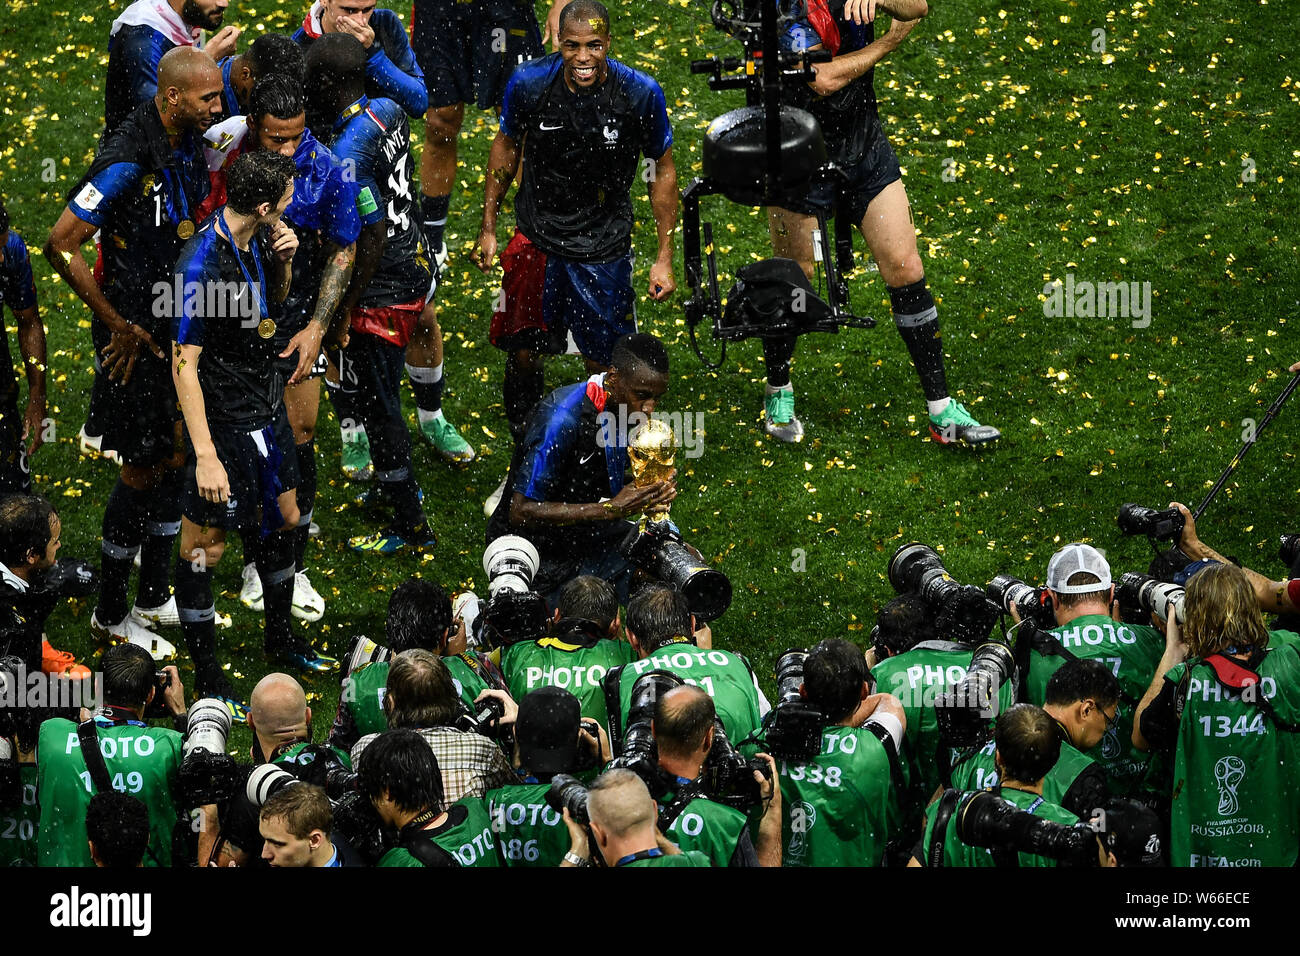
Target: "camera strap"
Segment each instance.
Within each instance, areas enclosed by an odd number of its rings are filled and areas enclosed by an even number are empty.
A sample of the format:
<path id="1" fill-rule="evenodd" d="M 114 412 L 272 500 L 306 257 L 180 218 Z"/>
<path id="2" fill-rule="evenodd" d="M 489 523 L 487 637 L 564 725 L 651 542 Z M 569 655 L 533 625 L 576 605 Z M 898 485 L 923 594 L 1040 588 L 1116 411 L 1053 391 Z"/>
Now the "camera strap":
<path id="1" fill-rule="evenodd" d="M 1279 729 L 1288 733 L 1300 733 L 1300 724 L 1289 722 L 1281 719 L 1263 693 L 1261 679 L 1256 669 L 1250 665 L 1258 665 L 1269 651 L 1253 655 L 1247 662 L 1237 661 L 1223 654 L 1212 654 L 1200 661 L 1211 668 L 1220 684 L 1240 694 L 1242 700 L 1254 704 Z M 1247 688 L 1256 688 L 1248 693 Z M 1190 673 L 1191 667 L 1186 671 Z"/>
<path id="2" fill-rule="evenodd" d="M 77 733 L 82 752 L 83 759 L 90 777 L 98 792 L 109 792 L 113 790 L 111 779 L 105 760 L 99 746 L 99 739 L 93 718 L 78 724 Z"/>
<path id="3" fill-rule="evenodd" d="M 1035 628 L 1030 640 L 1030 647 L 1044 656 L 1061 656 L 1067 661 L 1075 661 L 1081 659 L 1064 647 L 1056 636 L 1047 631 Z M 1136 698 L 1121 687 L 1119 691 L 1119 700 L 1128 706 L 1135 709 L 1139 702 Z M 1027 676 L 1028 672 L 1027 665 L 1021 672 Z"/>
<path id="4" fill-rule="evenodd" d="M 618 755 L 622 753 L 623 737 L 622 716 L 620 698 L 621 677 L 626 665 L 618 665 L 607 672 L 602 683 L 602 689 L 606 705 L 608 720 L 608 728 L 613 754 Z"/>
<path id="5" fill-rule="evenodd" d="M 862 726 L 879 740 L 885 751 L 889 761 L 891 780 L 896 791 L 901 795 L 906 791 L 906 782 L 896 746 L 892 736 L 887 729 L 878 723 L 869 721 Z"/>
<path id="6" fill-rule="evenodd" d="M 963 795 L 961 791 L 950 789 L 944 792 L 939 801 L 935 813 L 935 820 L 932 832 L 932 840 L 927 852 L 927 865 L 931 867 L 944 867 L 944 854 L 947 826 Z"/>

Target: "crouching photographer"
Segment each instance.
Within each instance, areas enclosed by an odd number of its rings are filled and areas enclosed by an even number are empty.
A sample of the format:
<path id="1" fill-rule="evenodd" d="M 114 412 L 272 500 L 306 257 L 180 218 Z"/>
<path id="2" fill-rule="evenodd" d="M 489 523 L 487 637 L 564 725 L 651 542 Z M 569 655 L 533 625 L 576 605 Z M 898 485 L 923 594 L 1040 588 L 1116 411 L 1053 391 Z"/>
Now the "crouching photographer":
<path id="1" fill-rule="evenodd" d="M 634 687 L 623 751 L 609 766 L 631 769 L 641 775 L 660 807 L 659 828 L 684 849 L 702 850 L 714 866 L 781 866 L 781 795 L 772 758 L 765 753 L 747 761 L 732 748 L 707 692 L 668 672 L 655 672 L 642 676 Z M 750 835 L 750 812 L 759 820 L 757 841 Z"/>
<path id="2" fill-rule="evenodd" d="M 562 688 L 546 686 L 531 692 L 520 701 L 515 718 L 514 762 L 517 778 L 515 783 L 487 791 L 487 805 L 503 864 L 508 867 L 553 867 L 560 863 L 569 839 L 559 811 L 547 801 L 552 782 L 558 776 L 581 774 L 588 776 L 609 760 L 608 741 L 602 728 L 593 720 L 583 720 L 578 698 Z"/>
<path id="3" fill-rule="evenodd" d="M 360 757 L 357 776 L 361 792 L 368 798 L 386 829 L 396 832 L 396 844 L 377 863 L 382 867 L 495 867 L 500 865 L 489 816 L 483 801 L 472 796 L 448 804 L 444 797 L 443 779 L 437 759 L 423 736 L 409 729 L 394 729 L 374 737 Z"/>
<path id="4" fill-rule="evenodd" d="M 1300 855 L 1300 774 L 1295 757 L 1295 734 L 1300 733 L 1300 653 L 1294 644 L 1273 645 L 1251 579 L 1232 564 L 1216 564 L 1198 571 L 1188 583 L 1183 603 L 1183 624 L 1169 614 L 1165 654 L 1135 714 L 1133 744 L 1140 749 L 1157 751 L 1171 766 L 1170 863 L 1174 866 L 1293 866 Z"/>
<path id="5" fill-rule="evenodd" d="M 594 781 L 589 791 L 574 784 L 569 789 L 572 798 L 564 804 L 563 817 L 570 836 L 570 846 L 559 867 L 586 867 L 594 864 L 590 841 L 594 838 L 602 864 L 611 868 L 628 866 L 647 867 L 675 866 L 708 867 L 712 865 L 707 855 L 697 850 L 682 850 L 664 837 L 657 827 L 658 807 L 640 776 L 630 770 L 617 768 L 607 771 Z"/>
<path id="6" fill-rule="evenodd" d="M 1042 709 L 1030 704 L 1017 704 L 999 716 L 995 728 L 995 763 L 1000 783 L 985 792 L 995 799 L 975 798 L 958 790 L 948 790 L 928 808 L 924 836 L 916 848 L 909 866 L 943 866 L 976 867 L 1007 866 L 1049 867 L 1058 865 L 1058 856 L 1082 865 L 1096 864 L 1099 854 L 1095 835 L 1086 824 L 1079 830 L 1065 833 L 1041 827 L 1043 823 L 1057 823 L 1073 829 L 1079 817 L 1043 798 L 1043 778 L 1059 759 L 1060 740 L 1051 718 Z M 1011 815 L 1024 810 L 1031 819 Z"/>
<path id="7" fill-rule="evenodd" d="M 426 650 L 416 649 L 401 653 L 392 660 L 386 681 L 383 707 L 389 729 L 408 729 L 416 732 L 436 759 L 445 791 L 440 788 L 439 799 L 451 804 L 467 796 L 481 799 L 489 789 L 514 782 L 514 774 L 500 746 L 483 734 L 504 717 L 505 709 L 492 690 L 483 692 L 476 713 L 467 713 L 445 660 Z M 381 735 L 372 734 L 361 738 L 351 750 L 352 764 L 359 768 L 365 749 Z"/>
<path id="8" fill-rule="evenodd" d="M 348 657 L 342 682 L 338 710 L 326 742 L 348 751 L 361 737 L 380 732 L 388 727 L 383 705 L 385 689 L 393 656 L 409 650 L 423 649 L 442 657 L 462 701 L 470 707 L 482 691 L 490 687 L 501 688 L 505 686 L 499 672 L 488 659 L 467 647 L 465 622 L 453 616 L 452 603 L 444 590 L 434 582 L 410 577 L 395 589 L 390 597 L 385 624 L 385 645 L 380 645 L 364 637 L 357 638 Z"/>
<path id="9" fill-rule="evenodd" d="M 864 654 L 849 641 L 828 638 L 808 652 L 789 651 L 777 661 L 779 699 L 765 726 L 766 747 L 777 757 L 783 813 L 782 858 L 783 866 L 880 866 L 885 859 L 886 846 L 901 826 L 901 801 L 907 784 L 899 755 L 906 720 L 901 704 L 890 695 L 873 693 Z"/>
<path id="10" fill-rule="evenodd" d="M 119 644 L 109 649 L 102 658 L 104 705 L 100 714 L 80 724 L 64 718 L 50 718 L 41 725 L 36 746 L 37 796 L 41 808 L 38 841 L 39 866 L 93 866 L 85 834 L 87 808 L 93 793 L 116 789 L 141 800 L 149 809 L 150 835 L 145 863 L 149 866 L 183 865 L 190 859 L 184 838 L 190 831 L 188 818 L 178 827 L 182 808 L 179 780 L 184 738 L 178 729 L 148 726 L 144 718 L 147 706 L 161 693 L 176 727 L 185 728 L 184 690 L 175 666 L 164 669 L 168 684 L 161 690 L 154 660 L 147 650 L 132 644 Z M 174 857 L 174 849 L 185 857 Z"/>

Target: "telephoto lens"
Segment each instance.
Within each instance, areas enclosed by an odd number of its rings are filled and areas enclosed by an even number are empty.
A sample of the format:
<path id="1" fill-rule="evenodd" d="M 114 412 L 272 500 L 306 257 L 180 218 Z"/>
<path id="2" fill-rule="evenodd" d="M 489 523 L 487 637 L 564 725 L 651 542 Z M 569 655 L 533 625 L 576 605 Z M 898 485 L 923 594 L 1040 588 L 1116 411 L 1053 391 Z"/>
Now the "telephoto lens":
<path id="1" fill-rule="evenodd" d="M 545 802 L 558 813 L 567 809 L 571 818 L 580 825 L 587 825 L 590 821 L 588 810 L 588 788 L 576 778 L 567 774 L 557 774 L 552 777 L 550 785 L 545 795 Z"/>
<path id="2" fill-rule="evenodd" d="M 978 791 L 964 797 L 956 812 L 958 838 L 968 846 L 1028 853 L 1053 859 L 1062 865 L 1079 867 L 1098 866 L 1099 850 L 1096 834 L 1088 823 L 1068 825 L 1049 821 L 1022 810 L 992 792 Z"/>
<path id="3" fill-rule="evenodd" d="M 245 784 L 245 796 L 255 806 L 260 807 L 273 795 L 286 787 L 300 783 L 300 779 L 273 763 L 267 763 L 254 768 Z"/>
<path id="4" fill-rule="evenodd" d="M 683 683 L 679 676 L 666 670 L 653 670 L 639 677 L 633 686 L 626 726 L 621 739 L 619 753 L 610 763 L 608 769 L 620 768 L 633 770 L 645 782 L 652 796 L 658 797 L 668 791 L 658 766 L 658 752 L 652 729 L 656 701 L 660 695 Z"/>
<path id="5" fill-rule="evenodd" d="M 502 591 L 528 592 L 540 563 L 540 556 L 535 546 L 527 539 L 517 535 L 503 535 L 490 542 L 483 553 L 482 564 L 488 579 L 489 596 L 493 596 Z"/>
<path id="6" fill-rule="evenodd" d="M 920 595 L 931 607 L 938 607 L 948 599 L 955 596 L 962 586 L 950 577 L 937 551 L 927 545 L 917 542 L 913 542 L 897 548 L 888 565 L 888 578 L 895 591 L 900 594 L 913 593 Z"/>
<path id="7" fill-rule="evenodd" d="M 1153 577 L 1136 572 L 1125 572 L 1118 578 L 1115 594 L 1123 610 L 1140 612 L 1148 616 L 1153 613 L 1162 619 L 1166 618 L 1168 604 L 1172 602 L 1176 621 L 1180 626 L 1183 622 L 1183 606 L 1185 590 L 1180 586 L 1163 582 Z"/>
<path id="8" fill-rule="evenodd" d="M 234 760 L 225 750 L 231 725 L 230 713 L 224 701 L 213 698 L 203 698 L 193 704 L 188 713 L 186 734 L 183 749 L 184 754 L 178 775 L 179 786 L 191 806 L 215 803 L 228 798 L 235 790 L 238 770 Z"/>
<path id="9" fill-rule="evenodd" d="M 998 575 L 992 579 L 986 590 L 986 596 L 1009 614 L 1014 606 L 1021 621 L 1032 621 L 1041 629 L 1050 629 L 1056 626 L 1056 619 L 1046 589 L 1033 587 L 1011 575 Z"/>
<path id="10" fill-rule="evenodd" d="M 969 747 L 979 741 L 989 722 L 997 717 L 1000 705 L 999 688 L 1010 676 L 1014 668 L 1014 659 L 1010 649 L 1002 643 L 986 643 L 976 649 L 965 677 L 954 685 L 936 701 L 935 711 L 941 738 L 951 747 Z"/>
<path id="11" fill-rule="evenodd" d="M 821 751 L 822 732 L 826 722 L 824 714 L 802 695 L 804 668 L 808 653 L 802 650 L 788 650 L 776 661 L 777 701 L 770 713 L 764 737 L 771 752 L 784 759 L 808 761 Z"/>

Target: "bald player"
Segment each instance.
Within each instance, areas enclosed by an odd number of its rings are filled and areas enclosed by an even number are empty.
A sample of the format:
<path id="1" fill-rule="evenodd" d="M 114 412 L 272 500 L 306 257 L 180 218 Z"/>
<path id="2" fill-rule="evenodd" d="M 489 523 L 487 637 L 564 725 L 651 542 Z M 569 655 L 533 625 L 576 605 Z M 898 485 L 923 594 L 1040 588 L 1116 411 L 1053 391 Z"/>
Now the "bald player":
<path id="1" fill-rule="evenodd" d="M 630 770 L 617 769 L 604 772 L 589 788 L 587 804 L 591 835 L 595 838 L 598 851 L 608 867 L 637 866 L 711 866 L 708 857 L 699 851 L 682 852 L 657 830 L 657 806 L 642 779 Z M 588 830 L 578 824 L 566 808 L 562 813 L 571 838 L 571 846 L 560 867 L 592 866 Z"/>
<path id="2" fill-rule="evenodd" d="M 151 625 L 180 626 L 169 582 L 174 539 L 180 527 L 184 453 L 170 364 L 162 348 L 169 342 L 175 263 L 186 240 L 196 232 L 195 213 L 210 188 L 201 135 L 221 113 L 222 73 L 209 55 L 191 47 L 177 47 L 160 58 L 157 95 L 134 110 L 103 142 L 88 172 L 77 183 L 43 250 L 48 262 L 91 311 L 96 383 L 92 398 L 93 411 L 105 428 L 105 447 L 117 451 L 124 465 L 106 506 L 103 521 L 101 596 L 91 622 L 92 632 L 103 641 L 138 643 L 159 660 L 174 655 L 176 649 L 150 629 Z M 104 278 L 97 284 L 80 251 L 100 230 Z M 142 563 L 134 611 L 127 604 L 129 577 L 137 553 Z"/>

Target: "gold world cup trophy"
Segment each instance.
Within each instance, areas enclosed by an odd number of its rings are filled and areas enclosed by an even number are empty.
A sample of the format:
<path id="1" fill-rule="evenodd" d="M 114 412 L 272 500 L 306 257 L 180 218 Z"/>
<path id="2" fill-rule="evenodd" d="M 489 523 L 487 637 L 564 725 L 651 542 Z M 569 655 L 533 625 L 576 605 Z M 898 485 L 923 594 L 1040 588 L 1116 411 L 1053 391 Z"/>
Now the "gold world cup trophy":
<path id="1" fill-rule="evenodd" d="M 635 487 L 642 488 L 670 478 L 673 472 L 676 441 L 671 427 L 660 419 L 648 418 L 629 438 L 628 453 Z M 668 520 L 671 503 L 653 505 L 641 516 L 638 530 L 645 531 L 648 522 L 664 522 Z"/>

